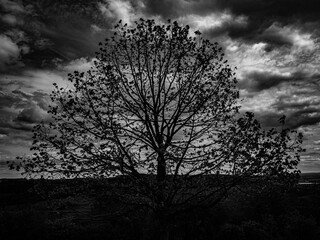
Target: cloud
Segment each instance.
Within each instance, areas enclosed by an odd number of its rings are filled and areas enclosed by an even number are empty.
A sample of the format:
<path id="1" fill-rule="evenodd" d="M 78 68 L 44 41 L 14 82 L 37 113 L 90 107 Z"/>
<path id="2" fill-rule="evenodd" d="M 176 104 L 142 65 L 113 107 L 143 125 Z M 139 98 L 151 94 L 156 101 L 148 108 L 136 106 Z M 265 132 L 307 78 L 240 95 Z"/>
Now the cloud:
<path id="1" fill-rule="evenodd" d="M 297 86 L 302 84 L 306 87 L 307 85 L 304 83 L 308 82 L 308 86 L 313 87 L 309 84 L 315 82 L 320 78 L 320 74 L 317 73 L 313 74 L 308 72 L 302 71 L 296 71 L 288 72 L 286 71 L 282 72 L 273 70 L 262 70 L 258 70 L 248 71 L 242 71 L 241 77 L 239 81 L 239 85 L 240 89 L 244 89 L 249 92 L 257 92 L 275 87 L 284 84 L 292 84 Z M 306 94 L 310 94 L 309 90 Z M 319 88 L 320 90 L 320 85 Z"/>
<path id="2" fill-rule="evenodd" d="M 24 132 L 24 131 L 28 132 L 32 130 L 32 126 L 31 124 L 27 124 L 15 121 L 16 118 L 19 113 L 19 110 L 20 109 L 3 107 L 4 108 L 0 108 L 0 125 L 1 131 L 2 131 L 7 134 L 9 134 L 14 131 L 20 131 Z"/>
<path id="3" fill-rule="evenodd" d="M 307 92 L 307 87 L 304 92 L 300 92 L 295 90 L 291 91 L 291 95 L 283 95 L 277 98 L 277 101 L 273 104 L 272 108 L 277 112 L 284 113 L 288 116 L 287 121 L 288 126 L 292 128 L 298 128 L 302 126 L 307 126 L 318 125 L 320 122 L 320 105 L 319 92 L 313 92 L 311 88 Z"/>
<path id="4" fill-rule="evenodd" d="M 282 74 L 280 73 L 276 73 L 268 71 L 259 71 L 255 70 L 248 72 L 244 73 L 239 85 L 240 88 L 243 88 L 250 92 L 262 91 L 263 90 L 279 85 L 284 82 L 294 81 L 295 78 L 290 74 L 286 73 Z"/>
<path id="5" fill-rule="evenodd" d="M 185 25 L 190 25 L 194 31 L 199 30 L 205 34 L 203 35 L 209 36 L 210 38 L 233 32 L 242 31 L 240 30 L 246 28 L 247 22 L 247 18 L 244 16 L 236 16 L 232 15 L 228 10 L 223 12 L 214 12 L 204 16 L 195 14 L 186 15 L 177 19 L 178 23 L 182 23 Z"/>
<path id="6" fill-rule="evenodd" d="M 30 139 L 32 138 L 32 134 L 31 130 L 25 131 L 19 129 L 11 128 L 6 128 L 3 131 L 4 127 L 0 127 L 0 132 L 6 131 L 5 137 L 1 138 L 0 139 L 0 162 L 4 157 L 4 159 L 9 160 L 14 159 L 18 155 L 22 155 L 30 152 L 29 149 L 31 147 L 31 143 Z M 1 123 L 1 118 L 0 121 Z"/>
<path id="7" fill-rule="evenodd" d="M 316 88 L 310 81 L 316 78 L 320 79 L 318 74 L 311 74 L 299 71 L 281 75 L 280 72 L 274 73 L 267 71 L 263 71 L 259 72 L 248 72 L 248 76 L 252 78 L 242 79 L 242 89 L 240 92 L 243 99 L 241 111 L 254 111 L 264 127 L 273 127 L 278 126 L 278 119 L 283 115 L 287 116 L 286 126 L 294 129 L 298 129 L 303 126 L 318 126 L 320 122 L 320 98 L 319 100 L 320 87 Z"/>
<path id="8" fill-rule="evenodd" d="M 20 54 L 19 47 L 8 37 L 2 34 L 1 36 L 0 34 L 0 70 L 4 70 L 6 68 L 7 64 L 10 64 L 16 61 Z"/>
<path id="9" fill-rule="evenodd" d="M 266 43 L 265 50 L 270 51 L 278 47 L 285 46 L 293 46 L 299 48 L 313 48 L 315 44 L 312 38 L 312 34 L 316 32 L 319 27 L 318 11 L 320 12 L 319 6 L 315 6 L 314 0 L 307 0 L 302 3 L 292 3 L 288 0 L 273 0 L 269 1 L 259 0 L 247 0 L 243 1 L 233 0 L 228 1 L 222 0 L 196 0 L 186 1 L 182 0 L 174 1 L 157 1 L 147 0 L 145 3 L 144 14 L 151 16 L 158 16 L 163 19 L 170 18 L 180 20 L 196 27 L 203 31 L 207 31 L 205 36 L 211 39 L 227 35 L 233 39 L 250 44 L 261 43 Z M 305 32 L 300 29 L 309 31 Z"/>
<path id="10" fill-rule="evenodd" d="M 294 113 L 289 115 L 288 118 L 287 125 L 291 128 L 295 129 L 300 127 L 302 126 L 306 126 L 317 125 L 320 121 L 320 113 L 319 109 L 315 109 L 309 108 L 310 109 L 306 109 L 294 112 Z"/>
<path id="11" fill-rule="evenodd" d="M 0 114 L 2 115 L 1 120 L 1 127 L 11 129 L 20 129 L 22 128 L 29 129 L 29 124 L 33 123 L 37 123 L 43 120 L 47 121 L 49 118 L 47 112 L 49 104 L 50 104 L 48 94 L 37 91 L 32 93 L 27 93 L 17 89 L 9 93 L 0 93 Z"/>
<path id="12" fill-rule="evenodd" d="M 283 46 L 293 46 L 297 48 L 302 48 L 306 49 L 313 50 L 315 46 L 315 44 L 312 38 L 311 39 L 312 34 L 308 33 L 302 33 L 297 27 L 293 26 L 282 26 L 278 23 L 276 22 L 271 25 L 271 26 L 264 30 L 264 31 L 261 35 L 257 35 L 257 40 L 260 41 L 264 42 L 268 44 L 272 47 Z"/>
<path id="13" fill-rule="evenodd" d="M 55 25 L 46 24 L 45 29 L 42 34 L 42 38 L 49 39 L 51 44 L 49 47 L 40 49 L 35 49 L 34 54 L 34 58 L 47 59 L 49 60 L 57 57 L 63 60 L 70 61 L 77 58 L 90 56 L 91 58 L 98 49 L 98 43 L 102 41 L 106 36 L 106 31 L 93 31 L 92 24 L 87 19 L 83 19 L 79 18 L 76 23 L 72 21 L 64 22 L 60 22 Z"/>
<path id="14" fill-rule="evenodd" d="M 241 24 L 234 21 L 227 25 L 219 31 L 217 33 L 214 31 L 209 35 L 211 38 L 219 36 L 219 34 L 227 34 L 232 39 L 237 41 L 241 43 L 245 43 L 249 45 L 260 44 L 264 44 L 263 50 L 266 52 L 277 50 L 282 52 L 286 52 L 286 55 L 290 54 L 294 54 L 303 51 L 313 51 L 316 47 L 316 37 L 317 35 L 312 32 L 314 31 L 306 32 L 301 23 L 293 22 L 289 24 L 282 24 L 279 22 L 272 22 L 265 25 L 263 22 L 256 26 L 252 26 L 252 24 L 247 16 L 241 18 L 246 19 L 245 24 Z M 235 17 L 235 19 L 240 18 L 241 17 Z"/>
<path id="15" fill-rule="evenodd" d="M 0 109 L 7 107 L 11 107 L 15 104 L 21 100 L 16 96 L 12 94 L 10 94 L 6 92 L 0 91 Z"/>
<path id="16" fill-rule="evenodd" d="M 8 24 L 10 25 L 14 25 L 18 23 L 18 22 L 17 18 L 13 15 L 9 14 L 6 14 L 0 17 L 3 22 Z"/>
<path id="17" fill-rule="evenodd" d="M 12 1 L 6 0 L 0 0 L 0 5 L 7 11 L 19 13 L 20 12 L 24 12 L 25 10 L 24 8 L 20 3 Z"/>
<path id="18" fill-rule="evenodd" d="M 315 0 L 306 0 L 302 2 L 298 1 L 286 0 L 272 0 L 268 1 L 262 0 L 247 0 L 243 1 L 233 0 L 226 1 L 222 0 L 213 1 L 217 7 L 222 8 L 229 8 L 233 13 L 238 14 L 244 14 L 249 16 L 252 18 L 257 18 L 264 19 L 265 21 L 277 19 L 281 19 L 284 21 L 291 21 L 294 19 L 298 19 L 309 20 L 316 19 L 320 8 L 319 5 L 317 5 Z M 209 0 L 199 1 L 202 2 L 209 2 Z"/>
<path id="19" fill-rule="evenodd" d="M 28 99 L 32 98 L 33 95 L 31 93 L 27 93 L 22 91 L 18 89 L 15 90 L 11 92 L 17 95 L 22 97 L 22 99 Z"/>
<path id="20" fill-rule="evenodd" d="M 308 155 L 306 156 L 304 156 L 298 166 L 301 172 L 305 173 L 309 173 L 318 172 L 320 171 L 320 166 L 319 155 L 315 156 L 317 157 Z"/>
<path id="21" fill-rule="evenodd" d="M 44 92 L 39 91 L 35 91 L 34 93 L 33 91 L 33 96 L 32 100 L 42 109 L 46 111 L 49 110 L 49 106 L 51 102 L 50 97 L 49 99 L 49 94 Z"/>
<path id="22" fill-rule="evenodd" d="M 34 105 L 34 104 L 41 108 L 41 109 L 46 111 L 47 110 L 49 109 L 50 101 L 49 94 L 44 92 L 38 91 L 33 92 L 31 93 L 25 92 L 19 89 L 15 89 L 15 90 L 11 92 L 20 100 L 18 104 L 15 104 L 15 107 L 21 108 L 21 107 L 25 109 L 26 108 L 30 107 L 30 105 Z M 21 104 L 22 101 L 27 102 L 27 104 Z"/>
<path id="23" fill-rule="evenodd" d="M 95 24 L 92 24 L 91 26 L 91 30 L 93 34 L 102 32 L 104 30 Z"/>
<path id="24" fill-rule="evenodd" d="M 289 22 L 299 19 L 310 20 L 318 19 L 319 7 L 315 0 L 306 0 L 302 2 L 289 0 L 271 0 L 267 1 L 263 0 L 245 0 L 241 1 L 237 0 L 187 0 L 179 0 L 175 1 L 165 0 L 161 1 L 147 0 L 145 1 L 146 13 L 153 15 L 159 15 L 165 18 L 175 18 L 178 16 L 191 14 L 204 15 L 214 12 L 221 12 L 228 10 L 232 12 L 232 14 L 249 16 L 251 22 L 259 24 L 262 22 L 273 22 L 278 20 Z"/>
<path id="25" fill-rule="evenodd" d="M 257 112 L 255 116 L 261 123 L 264 128 L 278 127 L 280 126 L 279 119 L 284 115 L 286 115 L 286 119 L 285 126 L 290 128 L 291 129 L 299 129 L 300 127 L 307 126 L 316 126 L 319 124 L 320 120 L 320 113 L 319 109 L 315 109 L 309 108 L 310 109 L 299 110 L 295 109 L 295 111 L 289 112 L 283 112 L 265 111 Z M 288 114 L 283 114 L 286 113 Z"/>
<path id="26" fill-rule="evenodd" d="M 6 134 L 0 134 L 0 139 L 4 139 L 8 136 Z"/>
<path id="27" fill-rule="evenodd" d="M 46 112 L 48 108 L 48 94 L 38 91 L 31 93 L 26 92 L 19 89 L 16 89 L 10 93 L 0 92 L 0 136 L 1 134 L 0 143 L 0 151 L 7 149 L 5 155 L 9 156 L 13 156 L 27 152 L 31 144 L 31 140 L 33 125 L 43 120 L 46 124 L 50 120 L 50 116 Z"/>
<path id="28" fill-rule="evenodd" d="M 260 35 L 256 36 L 259 40 L 272 45 L 280 46 L 287 45 L 289 46 L 293 45 L 293 39 L 283 31 L 280 27 L 275 24 L 273 24 L 268 28 Z"/>
<path id="29" fill-rule="evenodd" d="M 24 32 L 17 29 L 11 29 L 13 30 L 9 30 L 2 34 L 0 34 L 0 72 L 8 72 L 24 66 L 24 64 L 22 61 L 22 57 L 30 51 L 30 49 L 28 45 L 28 40 L 25 36 Z"/>
<path id="30" fill-rule="evenodd" d="M 47 111 L 51 102 L 49 94 L 54 88 L 52 84 L 55 82 L 62 87 L 67 87 L 68 83 L 64 79 L 63 74 L 59 75 L 51 71 L 33 71 L 30 70 L 20 73 L 20 75 L 6 75 L 7 80 L 2 83 L 2 91 L 0 91 L 0 113 L 3 117 L 2 126 L 7 125 L 9 129 L 12 128 L 20 128 L 27 129 L 30 127 L 23 123 L 29 122 L 26 120 L 28 114 L 34 117 L 41 114 L 44 119 L 47 119 Z M 12 123 L 14 118 L 15 120 L 19 114 L 18 120 L 21 122 Z M 64 73 L 65 77 L 68 73 Z M 31 109 L 33 112 L 31 115 Z"/>
<path id="31" fill-rule="evenodd" d="M 146 1 L 145 2 L 145 13 L 147 13 L 147 15 L 158 16 L 159 16 L 166 20 L 168 18 L 174 18 L 178 17 L 179 13 L 183 8 L 185 3 L 187 5 L 187 1 L 180 0 L 172 1 L 166 0 L 160 1 L 156 1 L 148 0 Z"/>
<path id="32" fill-rule="evenodd" d="M 29 124 L 40 123 L 46 116 L 46 112 L 43 111 L 39 106 L 35 105 L 34 105 L 27 108 L 25 108 L 19 113 L 14 121 L 21 123 L 25 123 Z"/>
<path id="33" fill-rule="evenodd" d="M 58 69 L 71 73 L 75 71 L 84 72 L 90 69 L 94 64 L 93 62 L 97 59 L 93 58 L 90 59 L 86 57 L 82 57 L 82 58 L 75 59 L 67 63 L 59 65 Z"/>
<path id="34" fill-rule="evenodd" d="M 21 72 L 16 75 L 7 74 L 2 76 L 7 78 L 10 84 L 14 89 L 19 88 L 27 92 L 31 92 L 38 91 L 49 93 L 53 90 L 53 83 L 57 83 L 60 86 L 64 87 L 68 86 L 68 82 L 65 79 L 67 74 L 56 70 L 46 70 L 30 69 Z"/>
<path id="35" fill-rule="evenodd" d="M 129 25 L 131 25 L 134 21 L 140 17 L 139 15 L 140 15 L 138 11 L 139 9 L 144 7 L 144 5 L 142 1 L 138 1 L 138 3 L 135 8 L 133 4 L 129 1 L 121 0 L 105 0 L 104 2 L 100 3 L 98 3 L 99 9 L 104 16 L 109 19 L 113 19 L 115 21 L 119 21 L 120 19 L 125 23 Z"/>
<path id="36" fill-rule="evenodd" d="M 2 19 L 0 30 L 14 42 L 24 54 L 21 58 L 26 67 L 47 68 L 54 68 L 54 64 L 50 64 L 57 59 L 70 61 L 70 60 L 85 56 L 93 56 L 98 47 L 98 42 L 103 40 L 106 36 L 106 32 L 105 28 L 109 28 L 110 24 L 105 19 L 99 11 L 97 2 L 72 2 L 57 4 L 47 7 L 46 1 L 40 1 L 36 4 L 31 2 L 25 6 L 8 1 L 1 1 L 5 13 L 0 15 Z M 24 40 L 15 40 L 13 36 L 8 34 L 14 30 L 22 32 L 26 35 Z M 18 9 L 19 6 L 22 11 L 13 11 L 13 9 Z"/>

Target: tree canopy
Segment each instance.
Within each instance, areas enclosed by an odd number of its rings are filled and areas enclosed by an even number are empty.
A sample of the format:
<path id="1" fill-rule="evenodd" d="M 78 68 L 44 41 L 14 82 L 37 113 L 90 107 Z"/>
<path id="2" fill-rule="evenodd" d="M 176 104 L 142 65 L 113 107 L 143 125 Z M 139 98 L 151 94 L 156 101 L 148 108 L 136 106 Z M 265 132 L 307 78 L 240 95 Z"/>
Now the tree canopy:
<path id="1" fill-rule="evenodd" d="M 152 20 L 139 19 L 132 28 L 120 22 L 113 29 L 113 35 L 100 45 L 93 67 L 86 72 L 75 72 L 67 75 L 72 87 L 62 88 L 56 85 L 51 97 L 53 103 L 49 111 L 53 120 L 50 124 L 39 124 L 34 128 L 33 156 L 24 160 L 23 167 L 28 174 L 43 173 L 48 177 L 114 177 L 124 175 L 131 179 L 134 186 L 134 200 L 155 210 L 166 208 L 183 209 L 187 207 L 212 205 L 220 201 L 230 189 L 239 184 L 245 179 L 255 176 L 268 179 L 273 176 L 289 178 L 299 173 L 297 166 L 301 149 L 302 135 L 283 127 L 283 121 L 279 131 L 275 129 L 264 130 L 251 112 L 240 114 L 237 102 L 239 98 L 234 70 L 229 66 L 219 45 L 201 37 L 200 31 L 190 35 L 188 26 L 181 26 L 176 22 L 171 22 L 161 25 Z"/>

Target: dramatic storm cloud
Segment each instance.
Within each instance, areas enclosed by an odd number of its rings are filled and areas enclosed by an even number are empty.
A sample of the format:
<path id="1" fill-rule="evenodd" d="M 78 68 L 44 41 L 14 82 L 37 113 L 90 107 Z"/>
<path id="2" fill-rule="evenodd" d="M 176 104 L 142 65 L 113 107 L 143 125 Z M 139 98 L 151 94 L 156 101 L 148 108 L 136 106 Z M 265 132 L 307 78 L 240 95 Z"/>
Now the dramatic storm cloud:
<path id="1" fill-rule="evenodd" d="M 45 0 L 0 0 L 0 161 L 14 158 L 15 154 L 28 154 L 32 126 L 42 121 L 48 122 L 50 118 L 46 112 L 50 103 L 49 96 L 54 82 L 67 87 L 66 77 L 68 72 L 86 70 L 92 66 L 95 54 L 98 49 L 98 43 L 110 35 L 110 30 L 115 23 L 121 19 L 131 25 L 140 18 L 152 18 L 159 22 L 164 22 L 169 18 L 191 27 L 192 32 L 200 30 L 203 36 L 221 45 L 231 66 L 236 68 L 242 102 L 242 112 L 253 111 L 266 128 L 279 126 L 278 120 L 283 114 L 287 116 L 287 126 L 303 132 L 305 136 L 304 146 L 307 150 L 300 165 L 301 171 L 320 171 L 320 46 L 320 7 L 315 0 L 300 1 L 296 0 L 179 0 L 175 1 L 163 0 L 134 0 L 66 1 L 60 2 Z"/>

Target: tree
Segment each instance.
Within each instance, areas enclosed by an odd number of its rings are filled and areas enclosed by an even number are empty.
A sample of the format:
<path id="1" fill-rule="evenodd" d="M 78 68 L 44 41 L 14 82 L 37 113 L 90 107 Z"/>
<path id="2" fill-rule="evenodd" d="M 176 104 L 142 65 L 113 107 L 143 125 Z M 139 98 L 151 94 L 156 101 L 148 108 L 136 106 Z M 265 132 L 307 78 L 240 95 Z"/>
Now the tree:
<path id="1" fill-rule="evenodd" d="M 40 173 L 69 177 L 114 177 L 123 175 L 131 179 L 133 186 L 130 200 L 148 207 L 161 216 L 196 207 L 212 206 L 225 197 L 228 191 L 250 177 L 269 178 L 273 176 L 289 178 L 299 173 L 297 166 L 301 149 L 302 135 L 284 128 L 278 132 L 274 129 L 264 131 L 252 113 L 239 114 L 237 82 L 233 71 L 225 59 L 220 46 L 202 38 L 198 30 L 194 36 L 189 36 L 189 26 L 182 27 L 176 22 L 159 25 L 153 20 L 139 20 L 133 28 L 119 22 L 115 27 L 112 37 L 101 44 L 93 68 L 86 72 L 75 72 L 67 76 L 72 85 L 69 89 L 56 86 L 51 96 L 53 103 L 49 111 L 53 119 L 49 125 L 39 124 L 34 128 L 33 157 L 24 160 L 23 166 L 27 174 Z"/>

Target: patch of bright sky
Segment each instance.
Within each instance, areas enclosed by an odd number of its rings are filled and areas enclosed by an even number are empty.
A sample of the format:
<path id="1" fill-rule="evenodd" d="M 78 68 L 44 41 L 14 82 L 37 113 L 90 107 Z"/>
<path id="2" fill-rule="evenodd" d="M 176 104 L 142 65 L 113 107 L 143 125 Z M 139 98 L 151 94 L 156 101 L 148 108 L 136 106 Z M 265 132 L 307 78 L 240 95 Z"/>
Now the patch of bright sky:
<path id="1" fill-rule="evenodd" d="M 12 91 L 18 88 L 23 90 L 27 93 L 31 91 L 36 91 L 36 90 L 45 92 L 50 93 L 53 89 L 53 83 L 57 83 L 60 87 L 67 87 L 68 83 L 65 79 L 66 73 L 58 71 L 52 70 L 25 70 L 22 75 L 4 75 L 2 76 L 5 81 L 9 83 L 5 87 L 7 91 L 10 90 Z"/>
<path id="2" fill-rule="evenodd" d="M 311 55 L 315 52 L 319 52 L 319 47 L 315 42 L 310 33 L 303 33 L 298 29 L 293 26 L 287 26 L 281 27 L 277 24 L 274 24 L 265 31 L 267 32 L 272 30 L 275 33 L 280 37 L 287 39 L 292 45 L 291 47 L 285 46 L 275 49 L 269 52 L 266 52 L 267 43 L 261 42 L 252 44 L 244 43 L 228 38 L 224 39 L 223 44 L 226 46 L 225 51 L 228 58 L 231 64 L 238 67 L 238 72 L 248 70 L 267 69 L 271 71 L 293 71 L 292 67 L 297 67 L 298 63 L 300 63 L 302 57 Z M 316 67 L 313 60 L 312 61 L 303 65 L 304 69 L 308 63 L 308 69 Z M 319 55 L 313 57 L 320 59 Z"/>
<path id="3" fill-rule="evenodd" d="M 243 98 L 243 101 L 241 103 L 241 110 L 245 112 L 246 111 L 252 111 L 256 113 L 263 112 L 268 112 L 272 109 L 272 105 L 276 103 L 277 99 L 275 96 L 280 94 L 277 90 L 269 91 L 263 91 L 259 93 L 257 93 L 254 97 L 248 98 L 245 97 L 247 94 L 246 90 L 241 90 L 240 93 L 240 98 Z"/>
<path id="4" fill-rule="evenodd" d="M 196 30 L 205 31 L 221 27 L 225 24 L 229 23 L 243 25 L 243 26 L 247 25 L 247 17 L 243 16 L 235 16 L 230 13 L 231 12 L 226 11 L 224 12 L 217 13 L 219 12 L 217 12 L 204 16 L 193 14 L 188 15 L 178 18 L 178 22 L 180 22 L 184 24 L 189 24 L 192 29 Z"/>
<path id="5" fill-rule="evenodd" d="M 317 160 L 320 158 L 320 154 L 318 150 L 317 152 L 317 148 L 319 148 L 320 138 L 320 124 L 315 124 L 317 125 L 309 126 L 302 126 L 297 129 L 298 132 L 301 132 L 304 136 L 304 147 L 307 151 L 301 156 L 301 164 L 306 161 L 319 162 L 318 168 L 312 170 L 320 171 L 320 161 Z"/>
<path id="6" fill-rule="evenodd" d="M 86 57 L 82 57 L 71 61 L 68 63 L 67 64 L 58 66 L 58 70 L 59 69 L 65 72 L 72 73 L 75 71 L 84 72 L 90 69 L 94 64 L 92 63 L 97 59 L 93 58 L 90 59 Z"/>
<path id="7" fill-rule="evenodd" d="M 136 9 L 135 10 L 130 1 L 114 0 L 105 0 L 104 3 L 98 3 L 99 9 L 102 14 L 108 19 L 113 19 L 117 21 L 121 19 L 123 23 L 127 23 L 129 26 L 132 25 L 135 20 L 136 20 L 143 15 L 138 12 L 138 10 L 143 8 L 145 7 L 143 2 L 141 1 L 137 1 L 138 8 Z"/>
<path id="8" fill-rule="evenodd" d="M 10 38 L 4 35 L 0 35 L 0 70 L 5 67 L 6 62 L 7 63 L 9 63 L 13 60 L 11 59 L 15 59 L 20 55 L 19 48 Z"/>
<path id="9" fill-rule="evenodd" d="M 267 69 L 271 71 L 280 71 L 275 67 L 274 67 L 271 61 L 271 56 L 265 52 L 266 43 L 257 43 L 252 45 L 238 42 L 227 38 L 225 42 L 226 48 L 225 50 L 227 58 L 232 66 L 237 66 L 238 69 L 237 72 L 241 77 L 241 73 L 246 71 L 263 70 Z M 268 66 L 268 68 L 265 67 Z"/>

